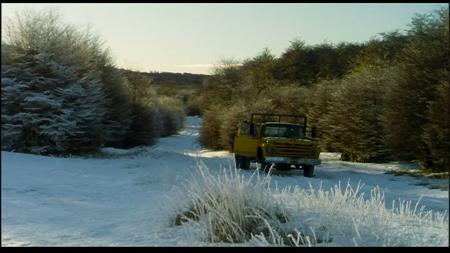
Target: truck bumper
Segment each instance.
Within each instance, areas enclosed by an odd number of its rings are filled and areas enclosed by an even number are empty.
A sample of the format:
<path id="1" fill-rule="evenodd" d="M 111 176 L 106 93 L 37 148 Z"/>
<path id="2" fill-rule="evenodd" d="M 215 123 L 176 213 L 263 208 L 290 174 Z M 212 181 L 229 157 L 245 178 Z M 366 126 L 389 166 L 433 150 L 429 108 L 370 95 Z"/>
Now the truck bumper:
<path id="1" fill-rule="evenodd" d="M 321 161 L 318 159 L 307 159 L 299 158 L 281 157 L 269 156 L 267 157 L 266 157 L 265 161 L 271 163 L 282 163 L 298 165 L 304 164 L 307 165 L 317 165 L 321 164 Z"/>

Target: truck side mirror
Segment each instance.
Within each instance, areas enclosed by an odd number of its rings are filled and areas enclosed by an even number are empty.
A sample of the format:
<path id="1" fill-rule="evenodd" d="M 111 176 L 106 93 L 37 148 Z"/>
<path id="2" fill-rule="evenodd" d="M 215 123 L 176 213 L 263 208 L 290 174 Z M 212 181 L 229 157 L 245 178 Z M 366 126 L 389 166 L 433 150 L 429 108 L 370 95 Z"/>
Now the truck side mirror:
<path id="1" fill-rule="evenodd" d="M 317 130 L 315 126 L 313 128 L 312 126 L 311 134 L 312 138 L 316 138 L 317 136 Z"/>

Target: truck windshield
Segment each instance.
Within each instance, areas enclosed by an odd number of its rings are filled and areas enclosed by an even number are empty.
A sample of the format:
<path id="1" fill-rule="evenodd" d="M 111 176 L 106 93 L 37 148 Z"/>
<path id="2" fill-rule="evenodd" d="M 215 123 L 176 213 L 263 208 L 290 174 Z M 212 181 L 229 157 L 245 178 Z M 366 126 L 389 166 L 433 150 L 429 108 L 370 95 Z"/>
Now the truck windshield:
<path id="1" fill-rule="evenodd" d="M 273 124 L 269 125 L 265 125 L 262 130 L 261 137 L 276 137 L 297 138 L 303 138 L 303 134 L 302 127 L 295 125 L 275 124 L 271 125 Z"/>

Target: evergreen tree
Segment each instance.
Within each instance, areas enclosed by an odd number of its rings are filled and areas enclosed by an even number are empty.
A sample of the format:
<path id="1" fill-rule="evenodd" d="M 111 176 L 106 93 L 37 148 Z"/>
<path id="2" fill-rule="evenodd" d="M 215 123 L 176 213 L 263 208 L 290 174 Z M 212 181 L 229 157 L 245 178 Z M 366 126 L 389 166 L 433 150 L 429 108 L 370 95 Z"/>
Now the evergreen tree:
<path id="1" fill-rule="evenodd" d="M 449 34 L 448 23 L 448 9 L 441 9 L 429 15 L 416 15 L 411 24 L 411 28 L 408 32 L 410 39 L 408 43 L 399 56 L 398 64 L 400 68 L 399 74 L 402 75 L 402 81 L 393 86 L 387 96 L 387 102 L 386 111 L 384 116 L 385 128 L 389 130 L 386 134 L 386 141 L 395 155 L 397 159 L 422 159 L 430 153 L 422 139 L 423 129 L 428 123 L 427 115 L 427 107 L 429 102 L 434 100 L 437 95 L 437 84 L 448 79 Z"/>
<path id="2" fill-rule="evenodd" d="M 105 146 L 120 147 L 124 147 L 131 130 L 131 125 L 134 119 L 133 113 L 133 94 L 128 79 L 123 76 L 121 72 L 111 66 L 106 66 L 102 68 L 101 80 L 103 84 L 102 88 L 105 94 L 107 107 L 109 108 L 104 117 L 104 126 L 103 133 L 105 140 Z"/>
<path id="3" fill-rule="evenodd" d="M 380 118 L 384 110 L 384 95 L 386 92 L 386 84 L 393 81 L 392 69 L 376 68 L 368 68 L 363 71 L 346 76 L 333 94 L 330 104 L 330 110 L 326 115 L 323 124 L 329 125 L 328 134 L 321 138 L 328 138 L 326 141 L 338 150 L 342 152 L 342 158 L 346 160 L 365 162 L 385 161 L 388 157 L 388 151 L 384 143 L 383 134 L 383 127 Z"/>
<path id="4" fill-rule="evenodd" d="M 2 148 L 20 150 L 39 153 L 47 153 L 78 152 L 84 150 L 91 150 L 97 148 L 101 143 L 102 115 L 105 113 L 106 108 L 101 102 L 104 98 L 101 90 L 100 79 L 93 73 L 88 73 L 80 78 L 78 73 L 73 71 L 73 69 L 51 60 L 51 56 L 43 53 L 30 52 L 17 58 L 15 64 L 2 66 Z"/>
<path id="5" fill-rule="evenodd" d="M 429 101 L 427 117 L 428 122 L 424 127 L 422 138 L 425 144 L 424 153 L 421 163 L 424 168 L 440 171 L 449 171 L 450 166 L 449 161 L 450 139 L 450 110 L 449 112 L 450 103 L 449 99 L 450 93 L 449 81 L 443 81 L 437 88 L 437 98 L 433 101 Z"/>

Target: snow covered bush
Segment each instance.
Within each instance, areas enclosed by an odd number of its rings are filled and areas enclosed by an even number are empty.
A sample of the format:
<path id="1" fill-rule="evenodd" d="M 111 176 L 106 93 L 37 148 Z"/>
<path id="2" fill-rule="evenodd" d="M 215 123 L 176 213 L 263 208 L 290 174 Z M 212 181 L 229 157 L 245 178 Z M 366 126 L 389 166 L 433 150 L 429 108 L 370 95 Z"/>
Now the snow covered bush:
<path id="1" fill-rule="evenodd" d="M 159 95 L 154 87 L 153 87 L 151 79 L 136 73 L 127 73 L 126 75 L 133 99 L 132 104 L 132 120 L 130 132 L 126 142 L 127 146 L 146 145 L 153 144 L 157 138 L 174 134 L 183 126 L 185 115 L 183 105 L 179 100 L 165 96 Z"/>
<path id="2" fill-rule="evenodd" d="M 331 95 L 329 102 L 329 111 L 323 116 L 322 123 L 326 129 L 326 135 L 322 136 L 324 142 L 327 142 L 342 153 L 341 159 L 360 162 L 381 162 L 389 159 L 389 151 L 384 141 L 385 128 L 383 126 L 381 116 L 385 109 L 384 104 L 384 99 L 388 86 L 387 84 L 396 82 L 398 78 L 394 68 L 387 68 L 371 67 L 348 75 L 339 81 Z"/>
<path id="3" fill-rule="evenodd" d="M 175 134 L 183 125 L 185 116 L 183 104 L 180 100 L 166 96 L 161 96 L 152 85 L 150 80 L 142 77 L 127 75 L 126 77 L 130 94 L 132 98 L 129 105 L 130 109 L 130 114 L 127 119 L 130 125 L 126 139 L 122 142 L 125 147 L 141 145 L 150 145 L 154 143 L 157 138 Z"/>
<path id="4" fill-rule="evenodd" d="M 10 19 L 5 29 L 5 45 L 8 45 L 6 53 L 8 61 L 2 63 L 2 149 L 39 153 L 44 154 L 82 152 L 95 150 L 104 143 L 104 136 L 102 132 L 105 127 L 104 119 L 110 103 L 104 91 L 104 85 L 102 68 L 110 63 L 108 52 L 102 49 L 100 39 L 88 30 L 84 31 L 63 23 L 57 12 L 25 10 L 17 13 L 14 18 Z"/>
<path id="5" fill-rule="evenodd" d="M 205 225 L 204 237 L 211 242 L 230 242 L 235 243 L 244 242 L 252 238 L 253 235 L 264 233 L 268 236 L 270 236 L 271 227 L 278 227 L 281 222 L 286 222 L 286 214 L 268 189 L 270 182 L 270 177 L 263 177 L 258 173 L 253 174 L 252 178 L 247 179 L 236 170 L 227 171 L 223 170 L 217 175 L 212 174 L 204 164 L 199 164 L 198 174 L 194 175 L 190 180 L 188 191 L 190 201 L 182 214 L 178 214 L 175 220 L 176 225 L 180 225 L 184 222 L 199 220 Z"/>
<path id="6" fill-rule="evenodd" d="M 429 120 L 428 124 L 424 126 L 423 139 L 426 146 L 429 151 L 421 160 L 422 166 L 426 168 L 432 168 L 436 171 L 449 171 L 450 165 L 448 153 L 450 149 L 450 116 L 449 108 L 450 86 L 449 81 L 443 81 L 437 88 L 437 96 L 436 100 L 429 103 L 428 108 L 427 116 Z"/>
<path id="7" fill-rule="evenodd" d="M 251 112 L 241 103 L 243 102 L 238 102 L 232 106 L 227 110 L 221 111 L 220 118 L 222 123 L 220 126 L 220 131 L 218 140 L 220 143 L 220 145 L 229 150 L 231 150 L 231 144 L 235 137 L 237 133 L 237 129 L 240 122 L 248 121 Z"/>
<path id="8" fill-rule="evenodd" d="M 100 136 L 102 116 L 105 112 L 105 106 L 99 77 L 91 72 L 81 75 L 72 68 L 60 64 L 52 60 L 50 55 L 43 53 L 30 53 L 17 56 L 13 65 L 2 65 L 2 149 L 14 149 L 18 151 L 25 151 L 39 153 L 59 153 L 65 151 L 78 151 L 84 149 L 88 150 L 97 147 L 101 141 Z"/>
<path id="9" fill-rule="evenodd" d="M 220 137 L 221 119 L 218 113 L 226 109 L 222 106 L 218 105 L 211 105 L 210 108 L 203 111 L 203 121 L 201 129 L 200 141 L 202 145 L 206 148 L 218 150 L 216 149 L 221 149 L 225 148 L 220 144 Z"/>
<path id="10" fill-rule="evenodd" d="M 413 205 L 410 201 L 393 201 L 391 209 L 386 207 L 383 191 L 378 187 L 371 189 L 371 196 L 365 196 L 361 189 L 365 186 L 358 184 L 355 189 L 348 183 L 343 189 L 340 183 L 329 190 L 325 190 L 321 187 L 312 187 L 308 189 L 296 188 L 291 192 L 286 188 L 275 195 L 289 206 L 290 213 L 296 213 L 290 219 L 290 225 L 294 226 L 300 231 L 310 231 L 315 234 L 326 232 L 325 237 L 330 241 L 329 246 L 443 246 L 448 245 L 448 213 L 434 213 L 430 211 L 425 211 L 425 206 L 420 206 L 418 202 Z"/>
<path id="11" fill-rule="evenodd" d="M 197 224 L 203 239 L 210 242 L 241 243 L 245 245 L 287 246 L 448 246 L 448 213 L 427 211 L 425 206 L 420 206 L 420 200 L 416 203 L 399 200 L 393 202 L 391 207 L 387 207 L 383 191 L 378 187 L 371 189 L 370 196 L 364 196 L 363 185 L 351 186 L 350 182 L 343 188 L 340 183 L 328 190 L 310 185 L 309 189 L 297 187 L 279 189 L 271 185 L 271 176 L 261 176 L 257 171 L 248 178 L 241 171 L 231 168 L 217 172 L 213 172 L 200 163 L 198 171 L 189 179 L 187 187 L 188 200 L 176 216 L 175 225 Z"/>
<path id="12" fill-rule="evenodd" d="M 91 152 L 105 145 L 115 147 L 126 147 L 152 144 L 157 137 L 173 134 L 182 126 L 184 117 L 182 105 L 169 98 L 159 98 L 155 92 L 146 92 L 150 87 L 142 83 L 133 83 L 118 69 L 114 65 L 109 51 L 103 47 L 101 39 L 88 29 L 81 29 L 63 23 L 58 13 L 52 10 L 37 11 L 26 10 L 16 13 L 5 27 L 5 42 L 2 41 L 2 149 L 38 153 L 42 154 L 57 153 Z"/>
<path id="13" fill-rule="evenodd" d="M 131 130 L 127 142 L 127 146 L 148 145 L 153 144 L 160 135 L 162 130 L 162 125 L 163 120 L 160 113 L 159 109 L 153 101 L 149 101 L 145 103 L 140 103 L 133 106 L 133 121 L 131 126 Z"/>
<path id="14" fill-rule="evenodd" d="M 184 121 L 185 114 L 183 106 L 181 100 L 177 100 L 177 99 L 166 96 L 159 96 L 158 99 L 158 103 L 160 107 L 160 111 L 162 115 L 164 124 L 163 130 L 161 134 L 163 136 L 167 136 L 172 135 L 182 128 Z"/>
<path id="15" fill-rule="evenodd" d="M 201 99 L 201 90 L 197 90 L 189 95 L 186 104 L 186 115 L 189 116 L 201 116 L 202 112 Z"/>
<path id="16" fill-rule="evenodd" d="M 15 16 L 9 18 L 4 30 L 5 38 L 5 43 L 9 45 L 17 52 L 22 53 L 30 51 L 45 53 L 52 55 L 52 59 L 60 63 L 64 63 L 78 69 L 80 72 L 97 69 L 112 63 L 110 52 L 102 47 L 103 43 L 98 35 L 92 32 L 89 27 L 83 28 L 79 28 L 73 25 L 63 22 L 62 17 L 58 11 L 54 9 L 47 9 L 40 11 L 29 9 L 23 9 L 15 13 Z"/>
<path id="17" fill-rule="evenodd" d="M 133 94 L 132 94 L 129 82 L 120 72 L 112 66 L 106 66 L 102 68 L 101 75 L 103 86 L 103 91 L 104 91 L 108 106 L 104 119 L 104 126 L 103 133 L 105 142 L 104 145 L 110 147 L 117 147 L 121 148 L 126 147 L 126 142 L 131 130 L 131 125 L 133 121 Z"/>

